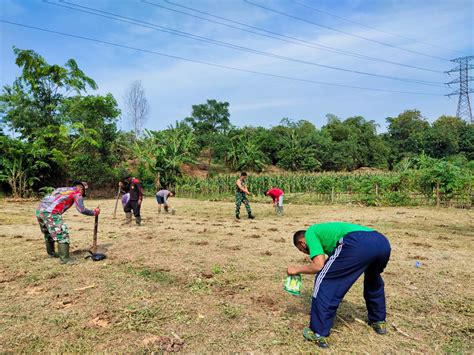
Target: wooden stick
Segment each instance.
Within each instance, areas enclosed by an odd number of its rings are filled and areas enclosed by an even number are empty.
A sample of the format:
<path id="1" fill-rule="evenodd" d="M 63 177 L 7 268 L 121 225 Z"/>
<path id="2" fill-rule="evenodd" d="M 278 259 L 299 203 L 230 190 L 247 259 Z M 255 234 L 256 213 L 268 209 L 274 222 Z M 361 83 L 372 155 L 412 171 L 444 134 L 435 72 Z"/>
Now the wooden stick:
<path id="1" fill-rule="evenodd" d="M 97 286 L 94 285 L 91 285 L 87 286 L 75 289 L 75 291 L 81 291 L 94 288 Z"/>
<path id="2" fill-rule="evenodd" d="M 340 316 L 338 315 L 336 315 L 338 319 L 339 318 L 349 329 L 353 330 L 349 323 L 344 319 Z"/>
<path id="3" fill-rule="evenodd" d="M 121 188 L 119 187 L 116 198 L 115 206 L 113 216 L 114 220 L 116 217 L 116 213 L 118 204 L 119 196 L 120 198 Z"/>
<path id="4" fill-rule="evenodd" d="M 395 330 L 404 336 L 411 339 L 419 340 L 418 338 L 411 336 L 397 327 L 395 323 L 392 322 L 391 324 Z"/>
<path id="5" fill-rule="evenodd" d="M 98 215 L 96 215 L 95 217 L 94 232 L 93 237 L 93 241 L 92 250 L 91 248 L 92 253 L 96 253 L 97 251 L 97 242 L 98 224 Z"/>
<path id="6" fill-rule="evenodd" d="M 362 324 L 368 327 L 371 327 L 366 323 L 368 322 L 365 322 L 362 320 L 356 317 L 355 316 L 354 320 L 357 321 L 357 322 Z"/>

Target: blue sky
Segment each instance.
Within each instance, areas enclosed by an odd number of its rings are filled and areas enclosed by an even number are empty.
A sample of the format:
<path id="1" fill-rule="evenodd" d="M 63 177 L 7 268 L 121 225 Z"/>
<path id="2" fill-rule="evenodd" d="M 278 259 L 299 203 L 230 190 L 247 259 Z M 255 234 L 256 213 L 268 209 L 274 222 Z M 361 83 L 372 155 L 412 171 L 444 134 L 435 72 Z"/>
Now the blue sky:
<path id="1" fill-rule="evenodd" d="M 152 109 L 145 127 L 152 129 L 161 129 L 190 115 L 192 105 L 215 99 L 230 102 L 231 122 L 239 126 L 249 125 L 274 126 L 284 117 L 309 120 L 319 127 L 326 123 L 325 114 L 331 113 L 343 118 L 360 115 L 379 124 L 382 132 L 386 126 L 385 118 L 413 108 L 419 109 L 428 120 L 432 121 L 442 114 L 455 114 L 457 98 L 449 99 L 443 95 L 450 92 L 448 87 L 423 85 L 339 71 L 308 64 L 226 48 L 135 25 L 63 8 L 38 0 L 0 0 L 0 19 L 119 44 L 250 71 L 263 72 L 306 80 L 389 90 L 436 94 L 422 95 L 382 92 L 322 85 L 223 69 L 93 42 L 56 35 L 0 23 L 0 85 L 10 84 L 20 72 L 14 63 L 12 46 L 38 51 L 50 63 L 64 64 L 69 58 L 74 58 L 82 69 L 99 84 L 99 94 L 111 92 L 122 106 L 124 93 L 132 81 L 141 79 Z M 474 3 L 470 0 L 384 0 L 374 1 L 352 0 L 302 0 L 250 1 L 292 16 L 288 17 L 253 5 L 241 0 L 168 0 L 175 3 L 304 41 L 305 46 L 248 33 L 147 4 L 139 0 L 95 1 L 65 0 L 71 4 L 81 5 L 207 38 L 302 61 L 395 77 L 426 81 L 442 84 L 452 79 L 442 72 L 453 68 L 455 63 L 430 57 L 450 58 L 474 54 L 473 32 Z M 437 71 L 433 72 L 347 56 L 314 48 L 313 43 L 359 54 Z M 355 35 L 428 55 L 423 55 L 380 44 L 299 21 L 295 17 Z M 153 3 L 218 21 L 224 22 L 160 0 L 146 0 Z M 321 13 L 302 6 L 298 2 L 384 31 L 379 31 Z M 121 127 L 128 130 L 126 119 L 122 117 Z M 58 0 L 48 0 L 62 5 Z"/>

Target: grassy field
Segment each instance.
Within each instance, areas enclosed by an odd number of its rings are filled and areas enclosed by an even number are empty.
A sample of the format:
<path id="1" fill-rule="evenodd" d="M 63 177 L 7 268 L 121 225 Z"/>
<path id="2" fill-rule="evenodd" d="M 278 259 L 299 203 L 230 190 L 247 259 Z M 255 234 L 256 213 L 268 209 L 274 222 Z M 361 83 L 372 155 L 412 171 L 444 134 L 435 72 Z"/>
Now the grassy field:
<path id="1" fill-rule="evenodd" d="M 62 267 L 55 259 L 45 259 L 44 243 L 34 216 L 36 202 L 12 203 L 0 200 L 0 325 L 0 352 L 105 352 L 146 352 L 181 351 L 189 353 L 222 352 L 294 353 L 316 351 L 314 345 L 304 340 L 301 331 L 308 323 L 313 278 L 305 275 L 303 297 L 294 297 L 284 292 L 282 286 L 287 264 L 305 263 L 305 257 L 291 245 L 292 232 L 314 223 L 332 220 L 344 220 L 371 226 L 388 236 L 392 245 L 392 257 L 384 275 L 387 296 L 389 336 L 378 336 L 362 322 L 366 316 L 360 279 L 350 291 L 340 307 L 330 340 L 333 352 L 374 353 L 413 352 L 433 353 L 446 352 L 473 353 L 474 288 L 472 282 L 473 262 L 474 213 L 468 210 L 424 208 L 368 208 L 352 206 L 325 206 L 287 205 L 285 217 L 277 218 L 269 204 L 253 204 L 257 220 L 233 220 L 233 203 L 174 199 L 177 215 L 157 215 L 154 199 L 147 198 L 143 207 L 143 227 L 123 226 L 123 213 L 118 213 L 117 220 L 112 217 L 114 200 L 85 201 L 89 207 L 99 205 L 102 209 L 99 226 L 99 251 L 107 253 L 108 259 L 98 262 L 83 259 L 92 240 L 93 218 L 80 215 L 72 208 L 64 217 L 71 229 L 72 249 L 80 264 Z M 414 267 L 417 260 L 423 264 L 420 268 Z"/>

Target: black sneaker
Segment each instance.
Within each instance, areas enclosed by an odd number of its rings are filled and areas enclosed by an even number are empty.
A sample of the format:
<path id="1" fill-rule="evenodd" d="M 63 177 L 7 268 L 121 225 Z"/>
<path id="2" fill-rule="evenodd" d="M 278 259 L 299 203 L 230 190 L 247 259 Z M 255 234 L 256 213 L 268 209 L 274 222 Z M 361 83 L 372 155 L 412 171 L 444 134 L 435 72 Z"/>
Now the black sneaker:
<path id="1" fill-rule="evenodd" d="M 376 322 L 369 323 L 369 324 L 374 330 L 377 334 L 383 335 L 387 334 L 387 323 L 384 321 L 380 321 Z"/>
<path id="2" fill-rule="evenodd" d="M 327 339 L 327 337 L 320 336 L 315 334 L 310 328 L 306 327 L 305 329 L 304 327 L 303 334 L 304 338 L 308 340 L 316 343 L 319 347 L 324 348 L 328 348 L 329 346 Z"/>

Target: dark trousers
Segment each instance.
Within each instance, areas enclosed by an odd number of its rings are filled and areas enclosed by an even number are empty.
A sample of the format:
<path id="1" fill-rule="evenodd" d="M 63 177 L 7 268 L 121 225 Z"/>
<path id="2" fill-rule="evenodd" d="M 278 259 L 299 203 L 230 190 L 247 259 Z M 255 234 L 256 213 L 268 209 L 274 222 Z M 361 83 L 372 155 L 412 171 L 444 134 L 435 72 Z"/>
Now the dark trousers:
<path id="1" fill-rule="evenodd" d="M 126 204 L 123 211 L 127 213 L 133 211 L 134 216 L 136 217 L 140 217 L 140 213 L 141 205 L 139 205 L 138 200 L 129 200 L 127 204 Z"/>
<path id="2" fill-rule="evenodd" d="M 386 309 L 384 287 L 384 283 L 381 275 L 388 262 L 391 250 L 389 242 L 385 236 L 375 231 L 373 232 L 352 232 L 343 237 L 327 260 L 323 268 L 316 277 L 312 300 L 310 326 L 313 331 L 322 336 L 328 336 L 334 320 L 339 305 L 346 293 L 361 275 L 365 272 L 364 285 L 364 296 L 368 313 L 369 322 L 384 321 L 386 317 Z"/>

